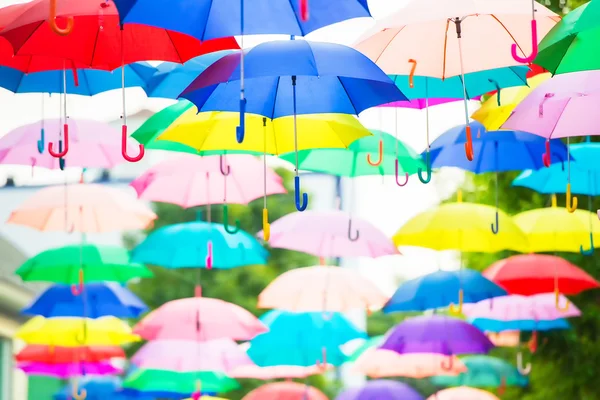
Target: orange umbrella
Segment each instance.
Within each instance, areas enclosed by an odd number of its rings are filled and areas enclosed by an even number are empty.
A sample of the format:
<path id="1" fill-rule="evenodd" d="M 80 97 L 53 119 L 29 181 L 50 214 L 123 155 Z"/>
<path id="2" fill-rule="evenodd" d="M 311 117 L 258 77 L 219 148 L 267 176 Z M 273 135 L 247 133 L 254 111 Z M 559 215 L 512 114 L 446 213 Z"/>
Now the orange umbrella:
<path id="1" fill-rule="evenodd" d="M 356 309 L 361 309 L 370 311 L 380 309 L 389 299 L 370 281 L 359 273 L 346 268 L 327 266 L 315 266 L 294 269 L 283 273 L 274 280 L 258 295 L 258 308 L 279 309 L 295 312 L 345 312 Z"/>
<path id="2" fill-rule="evenodd" d="M 452 362 L 448 362 L 448 356 L 440 354 L 428 353 L 421 353 L 399 354 L 393 351 L 382 349 L 370 349 L 362 354 L 354 364 L 355 371 L 375 379 L 390 377 L 405 377 L 417 379 L 421 379 L 439 375 L 450 375 L 454 376 L 467 371 L 466 366 L 457 357 L 453 356 Z M 449 363 L 450 369 L 446 368 Z"/>
<path id="3" fill-rule="evenodd" d="M 438 392 L 429 397 L 427 400 L 495 400 L 501 400 L 493 394 L 489 392 L 483 390 L 462 386 L 463 387 L 458 387 L 446 389 Z"/>
<path id="4" fill-rule="evenodd" d="M 307 385 L 295 382 L 277 382 L 261 386 L 244 396 L 242 400 L 328 400 L 327 396 L 317 389 Z"/>
<path id="5" fill-rule="evenodd" d="M 520 331 L 504 331 L 499 333 L 491 332 L 485 332 L 486 335 L 490 340 L 496 347 L 518 347 L 520 344 Z"/>

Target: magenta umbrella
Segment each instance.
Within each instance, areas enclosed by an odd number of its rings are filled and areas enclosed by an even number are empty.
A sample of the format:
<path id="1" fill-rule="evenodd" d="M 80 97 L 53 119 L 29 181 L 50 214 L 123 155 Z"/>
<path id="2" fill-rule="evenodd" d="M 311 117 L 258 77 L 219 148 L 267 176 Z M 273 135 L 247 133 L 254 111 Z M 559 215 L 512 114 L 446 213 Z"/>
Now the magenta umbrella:
<path id="1" fill-rule="evenodd" d="M 137 351 L 131 359 L 131 362 L 140 368 L 184 372 L 215 371 L 229 374 L 229 372 L 239 367 L 254 366 L 254 364 L 247 354 L 237 343 L 230 339 L 218 339 L 204 342 L 177 340 L 162 340 L 150 341 Z"/>
<path id="2" fill-rule="evenodd" d="M 18 363 L 16 367 L 23 371 L 28 375 L 34 375 L 49 376 L 64 379 L 87 374 L 96 375 L 113 375 L 122 373 L 121 369 L 115 367 L 109 363 L 105 362 L 97 363 L 80 363 L 58 364 L 49 364 L 37 362 L 28 362 L 26 363 Z"/>
<path id="3" fill-rule="evenodd" d="M 125 161 L 121 154 L 122 141 L 121 132 L 112 127 L 108 124 L 101 121 L 69 119 L 69 136 L 68 145 L 64 148 L 59 143 L 60 132 L 63 128 L 63 122 L 58 119 L 48 119 L 21 126 L 11 131 L 0 139 L 0 164 L 24 165 L 54 169 L 64 169 L 65 165 L 69 167 L 96 168 L 111 168 Z M 55 158 L 48 150 L 38 146 L 38 139 L 43 128 L 46 140 L 51 143 L 55 152 L 63 151 L 65 155 L 61 158 Z M 126 138 L 127 151 L 137 152 L 138 143 L 132 139 Z"/>
<path id="4" fill-rule="evenodd" d="M 268 244 L 274 248 L 281 248 L 303 252 L 324 258 L 329 257 L 370 257 L 374 258 L 382 256 L 400 254 L 390 238 L 377 228 L 367 221 L 356 218 L 351 218 L 349 214 L 339 211 L 303 211 L 289 214 L 271 223 L 271 236 Z M 262 235 L 262 231 L 256 235 Z"/>

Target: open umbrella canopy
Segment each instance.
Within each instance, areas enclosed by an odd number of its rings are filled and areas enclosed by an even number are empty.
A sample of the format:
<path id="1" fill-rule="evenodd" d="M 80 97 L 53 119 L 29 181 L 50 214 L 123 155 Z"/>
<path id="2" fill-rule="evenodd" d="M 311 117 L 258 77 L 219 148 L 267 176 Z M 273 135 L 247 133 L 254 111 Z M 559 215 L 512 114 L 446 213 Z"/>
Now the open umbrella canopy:
<path id="1" fill-rule="evenodd" d="M 405 383 L 389 380 L 373 380 L 366 382 L 363 386 L 346 389 L 335 398 L 337 400 L 368 400 L 373 399 L 406 400 L 424 400 L 424 398 L 414 389 Z"/>
<path id="2" fill-rule="evenodd" d="M 540 321 L 534 320 L 521 320 L 503 321 L 491 319 L 478 318 L 470 321 L 474 326 L 483 331 L 490 332 L 523 331 L 538 331 L 561 330 L 566 330 L 572 328 L 566 319 L 544 320 Z"/>
<path id="3" fill-rule="evenodd" d="M 455 356 L 452 362 L 448 362 L 448 357 L 444 355 L 432 353 L 423 353 L 399 354 L 394 351 L 379 349 L 371 349 L 360 356 L 353 366 L 354 370 L 371 378 L 377 379 L 388 377 L 404 377 L 418 379 L 428 378 L 439 374 L 456 375 L 467 370 L 466 366 Z"/>
<path id="4" fill-rule="evenodd" d="M 323 369 L 316 365 L 308 366 L 282 365 L 262 367 L 255 365 L 246 365 L 244 366 L 237 367 L 228 373 L 229 376 L 235 379 L 255 379 L 269 381 L 267 380 L 284 379 L 304 379 L 314 375 L 319 375 L 323 373 Z"/>
<path id="5" fill-rule="evenodd" d="M 372 337 L 367 340 L 355 350 L 351 352 L 348 358 L 347 362 L 355 362 L 361 355 L 370 350 L 372 350 L 380 346 L 384 341 L 384 335 L 380 335 L 378 336 Z"/>
<path id="6" fill-rule="evenodd" d="M 49 364 L 34 362 L 18 363 L 17 368 L 29 375 L 54 377 L 60 379 L 67 379 L 87 374 L 98 375 L 114 375 L 122 373 L 122 370 L 114 366 L 107 362 L 93 363 L 81 361 L 73 364 Z"/>
<path id="7" fill-rule="evenodd" d="M 123 379 L 123 386 L 124 392 L 128 390 L 133 390 L 145 395 L 156 397 L 172 397 L 170 396 L 160 395 L 168 393 L 177 396 L 174 398 L 190 397 L 192 393 L 196 393 L 198 383 L 203 393 L 224 393 L 239 388 L 239 384 L 233 379 L 228 377 L 223 373 L 208 371 L 183 373 L 163 370 L 143 369 L 139 369 Z"/>
<path id="8" fill-rule="evenodd" d="M 263 385 L 252 391 L 242 398 L 242 400 L 328 400 L 327 396 L 317 389 L 308 385 L 296 382 L 275 382 Z"/>
<path id="9" fill-rule="evenodd" d="M 38 345 L 28 345 L 14 356 L 17 362 L 38 362 L 48 364 L 63 364 L 76 363 L 82 360 L 86 360 L 87 362 L 96 363 L 113 359 L 126 357 L 123 348 L 116 346 L 88 346 L 70 347 Z"/>
<path id="10" fill-rule="evenodd" d="M 432 383 L 439 386 L 465 386 L 486 388 L 508 386 L 520 386 L 524 387 L 528 385 L 529 379 L 525 376 L 521 375 L 516 367 L 509 363 L 499 358 L 483 355 L 461 357 L 461 361 L 466 365 L 467 370 L 455 376 L 451 376 L 442 374 L 431 379 Z"/>
<path id="11" fill-rule="evenodd" d="M 451 388 L 442 390 L 430 396 L 427 400 L 453 400 L 457 399 L 464 400 L 501 400 L 491 393 L 480 389 L 472 388 L 463 386 L 461 387 Z"/>
<path id="12" fill-rule="evenodd" d="M 78 378 L 77 383 L 77 390 L 85 389 L 86 393 L 86 400 L 102 400 L 110 398 L 112 400 L 126 400 L 127 398 L 120 393 L 122 382 L 121 378 L 112 376 L 96 376 L 89 375 Z M 69 383 L 59 392 L 53 396 L 53 400 L 72 400 L 74 388 L 73 384 Z M 139 400 L 153 400 L 150 398 L 141 398 L 140 396 Z"/>

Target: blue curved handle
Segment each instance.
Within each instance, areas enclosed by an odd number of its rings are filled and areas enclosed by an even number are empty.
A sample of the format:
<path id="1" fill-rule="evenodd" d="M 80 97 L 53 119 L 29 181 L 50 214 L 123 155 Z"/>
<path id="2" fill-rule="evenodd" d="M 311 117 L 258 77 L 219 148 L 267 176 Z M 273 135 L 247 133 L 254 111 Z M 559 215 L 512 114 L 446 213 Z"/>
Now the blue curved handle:
<path id="1" fill-rule="evenodd" d="M 40 138 L 37 142 L 37 147 L 39 154 L 43 154 L 45 147 L 45 131 L 43 127 L 40 132 Z"/>
<path id="2" fill-rule="evenodd" d="M 499 230 L 499 215 L 498 211 L 496 211 L 495 218 L 495 225 L 493 222 L 491 225 L 491 229 L 493 233 L 494 234 L 498 234 Z"/>
<path id="3" fill-rule="evenodd" d="M 300 180 L 299 176 L 295 176 L 295 203 L 297 210 L 301 212 L 305 210 L 306 210 L 308 203 L 308 197 L 306 193 L 302 193 L 302 204 L 300 201 Z"/>
<path id="4" fill-rule="evenodd" d="M 230 234 L 236 234 L 240 229 L 240 222 L 237 218 L 235 221 L 235 225 L 232 229 L 229 225 L 228 210 L 228 205 L 225 204 L 223 207 L 223 225 L 226 232 Z"/>
<path id="5" fill-rule="evenodd" d="M 245 132 L 245 123 L 246 103 L 246 99 L 244 98 L 245 99 L 240 99 L 240 119 L 239 124 L 240 124 L 236 129 L 236 138 L 237 142 L 241 144 L 244 140 Z"/>
<path id="6" fill-rule="evenodd" d="M 426 160 L 426 165 L 427 171 L 426 169 L 427 174 L 425 179 L 422 175 L 423 171 L 421 167 L 418 168 L 418 177 L 421 182 L 421 183 L 426 184 L 430 182 L 431 180 L 432 174 L 430 156 L 429 151 L 427 151 L 425 156 Z"/>
<path id="7" fill-rule="evenodd" d="M 591 232 L 589 236 L 590 238 L 590 249 L 585 251 L 582 245 L 580 245 L 580 251 L 581 255 L 588 256 L 590 256 L 594 254 L 594 246 L 593 235 Z"/>

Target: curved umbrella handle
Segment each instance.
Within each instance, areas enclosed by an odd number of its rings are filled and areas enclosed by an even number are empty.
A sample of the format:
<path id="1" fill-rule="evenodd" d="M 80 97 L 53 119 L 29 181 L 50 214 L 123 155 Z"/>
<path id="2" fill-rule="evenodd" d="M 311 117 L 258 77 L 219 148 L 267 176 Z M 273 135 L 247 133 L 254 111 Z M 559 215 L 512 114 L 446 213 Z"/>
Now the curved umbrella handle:
<path id="1" fill-rule="evenodd" d="M 578 206 L 578 200 L 576 196 L 572 196 L 571 191 L 571 184 L 567 182 L 566 191 L 566 207 L 569 213 L 574 213 Z"/>
<path id="2" fill-rule="evenodd" d="M 416 71 L 417 63 L 417 61 L 413 59 L 409 59 L 408 62 L 413 64 L 410 71 L 409 78 L 409 88 L 414 88 L 414 75 Z"/>
<path id="3" fill-rule="evenodd" d="M 41 128 L 40 133 L 40 138 L 37 142 L 37 147 L 39 154 L 43 154 L 45 147 L 45 129 L 43 128 Z"/>
<path id="4" fill-rule="evenodd" d="M 360 233 L 358 229 L 357 228 L 356 233 L 353 237 L 352 232 L 352 219 L 349 219 L 347 235 L 349 241 L 354 242 L 358 240 L 360 236 Z"/>
<path id="5" fill-rule="evenodd" d="M 452 355 L 449 355 L 448 358 L 448 364 L 446 364 L 446 360 L 445 359 L 443 360 L 442 361 L 440 365 L 443 370 L 449 372 L 447 371 L 452 371 L 454 365 L 453 364 L 454 360 Z"/>
<path id="6" fill-rule="evenodd" d="M 449 309 L 451 313 L 458 314 L 462 313 L 463 304 L 464 298 L 464 293 L 463 289 L 460 289 L 458 293 L 459 301 L 459 303 L 457 307 L 454 303 L 450 304 Z"/>
<path id="7" fill-rule="evenodd" d="M 268 242 L 270 238 L 270 226 L 268 214 L 268 209 L 264 207 L 263 212 L 263 220 L 262 218 L 263 224 L 263 241 Z"/>
<path id="8" fill-rule="evenodd" d="M 226 204 L 224 205 L 223 206 L 223 226 L 226 232 L 230 234 L 236 234 L 240 229 L 240 222 L 237 218 L 235 221 L 235 225 L 232 229 L 229 225 L 228 220 L 229 222 L 228 213 L 228 205 Z"/>
<path id="9" fill-rule="evenodd" d="M 472 139 L 471 126 L 467 125 L 465 130 L 466 134 L 466 143 L 464 144 L 466 157 L 469 161 L 473 161 L 474 157 L 473 144 Z"/>
<path id="10" fill-rule="evenodd" d="M 426 184 L 430 182 L 431 181 L 432 173 L 431 166 L 430 153 L 428 149 L 425 156 L 426 160 L 426 178 L 422 178 L 424 177 L 422 175 L 423 171 L 421 167 L 418 168 L 418 177 L 421 182 L 421 183 Z"/>
<path id="11" fill-rule="evenodd" d="M 405 179 L 403 183 L 400 183 L 399 180 L 399 162 L 396 158 L 395 163 L 395 177 L 397 185 L 403 187 L 406 185 L 407 185 L 409 178 L 409 174 L 405 172 Z"/>
<path id="12" fill-rule="evenodd" d="M 569 310 L 570 302 L 567 298 L 566 303 L 564 307 L 561 307 L 560 304 L 560 293 L 558 289 L 557 287 L 555 290 L 555 309 L 561 312 L 566 312 Z"/>
<path id="13" fill-rule="evenodd" d="M 378 148 L 378 152 L 379 158 L 377 162 L 373 162 L 371 158 L 371 154 L 367 154 L 367 162 L 372 166 L 380 166 L 383 160 L 383 141 L 381 140 L 379 140 Z"/>
<path id="14" fill-rule="evenodd" d="M 210 270 L 213 268 L 213 246 L 212 241 L 209 240 L 207 243 L 207 255 L 205 259 L 206 267 L 209 271 Z"/>
<path id="15" fill-rule="evenodd" d="M 226 176 L 230 175 L 231 170 L 230 165 L 226 165 L 226 167 L 223 162 L 224 160 L 224 159 L 223 155 L 219 155 L 219 161 L 220 171 L 223 176 Z"/>
<path id="16" fill-rule="evenodd" d="M 306 193 L 302 193 L 302 202 L 299 200 L 301 200 L 300 195 L 301 190 L 300 189 L 300 178 L 299 176 L 295 176 L 295 201 L 296 209 L 301 212 L 305 210 L 307 210 L 306 209 L 308 205 L 308 196 Z"/>
<path id="17" fill-rule="evenodd" d="M 144 157 L 145 153 L 145 148 L 143 144 L 139 144 L 139 155 L 132 157 L 127 154 L 127 125 L 122 125 L 121 143 L 122 147 L 121 149 L 122 157 L 129 162 L 138 162 Z"/>
<path id="18" fill-rule="evenodd" d="M 586 256 L 590 256 L 594 254 L 594 249 L 595 249 L 593 237 L 593 233 L 590 232 L 589 236 L 590 240 L 590 248 L 589 250 L 585 250 L 583 247 L 583 245 L 580 245 L 580 254 Z"/>
<path id="19" fill-rule="evenodd" d="M 525 375 L 529 375 L 531 371 L 532 367 L 531 363 L 527 363 L 527 365 L 524 369 L 522 359 L 522 352 L 519 351 L 517 354 L 517 368 L 520 374 Z"/>
<path id="20" fill-rule="evenodd" d="M 72 394 L 71 392 L 72 397 L 76 400 L 82 400 L 86 399 L 87 395 L 87 392 L 85 388 L 83 388 L 79 389 L 78 381 L 79 380 L 75 379 L 72 385 Z"/>
<path id="21" fill-rule="evenodd" d="M 49 24 L 52 31 L 57 34 L 61 36 L 65 36 L 69 35 L 72 31 L 74 26 L 74 18 L 71 16 L 67 18 L 67 26 L 63 29 L 59 28 L 56 22 L 56 4 L 57 0 L 49 0 Z"/>
<path id="22" fill-rule="evenodd" d="M 322 362 L 321 360 L 317 360 L 316 362 L 316 366 L 318 367 L 321 372 L 325 372 L 325 371 L 327 368 L 327 351 L 325 347 L 323 347 L 322 350 Z"/>
<path id="23" fill-rule="evenodd" d="M 495 213 L 495 225 L 493 222 L 491 225 L 491 229 L 494 235 L 498 234 L 499 230 L 499 214 L 497 210 Z"/>
<path id="24" fill-rule="evenodd" d="M 80 267 L 79 272 L 78 284 L 72 284 L 71 287 L 71 292 L 74 296 L 78 296 L 82 294 L 84 289 L 84 271 Z"/>
<path id="25" fill-rule="evenodd" d="M 497 94 L 497 106 L 500 107 L 501 105 L 501 98 L 500 96 L 501 92 L 501 88 L 497 81 L 493 79 L 489 78 L 488 81 L 493 84 L 496 88 Z"/>
<path id="26" fill-rule="evenodd" d="M 506 377 L 502 376 L 500 385 L 497 390 L 497 393 L 499 396 L 503 396 L 506 391 L 507 384 L 506 383 Z"/>
<path id="27" fill-rule="evenodd" d="M 308 0 L 300 0 L 300 12 L 301 20 L 304 22 L 308 21 L 309 17 L 309 13 Z"/>
<path id="28" fill-rule="evenodd" d="M 545 167 L 550 167 L 551 163 L 552 163 L 552 159 L 551 154 L 552 156 L 550 141 L 551 140 L 547 139 L 545 145 L 545 152 L 542 156 L 542 160 Z"/>
<path id="29" fill-rule="evenodd" d="M 525 63 L 529 64 L 534 60 L 538 53 L 537 25 L 536 19 L 531 19 L 531 30 L 532 48 L 532 52 L 529 56 L 525 57 L 520 57 L 517 53 L 517 49 L 518 47 L 516 43 L 511 44 L 511 54 L 514 60 L 521 63 Z"/>
<path id="30" fill-rule="evenodd" d="M 191 398 L 194 400 L 199 400 L 201 397 L 201 393 L 202 385 L 200 380 L 198 378 L 195 383 L 195 391 L 196 392 L 192 393 Z"/>
<path id="31" fill-rule="evenodd" d="M 247 101 L 245 98 L 241 98 L 240 101 L 239 105 L 240 109 L 239 118 L 240 116 L 239 124 L 240 125 L 236 127 L 236 140 L 239 144 L 243 143 L 245 135 L 245 121 L 246 107 Z M 243 92 L 240 94 L 243 96 Z"/>
<path id="32" fill-rule="evenodd" d="M 66 156 L 68 152 L 69 148 L 69 133 L 68 124 L 65 123 L 63 126 L 63 132 L 64 136 L 63 140 L 59 140 L 59 152 L 54 152 L 54 143 L 50 142 L 48 144 L 48 151 L 53 157 L 57 158 L 61 158 Z M 64 141 L 64 147 L 61 145 Z"/>
<path id="33" fill-rule="evenodd" d="M 83 346 L 87 345 L 88 335 L 88 330 L 87 323 L 84 319 L 83 326 L 82 334 L 81 337 L 79 333 L 75 333 L 75 340 L 79 345 Z"/>

